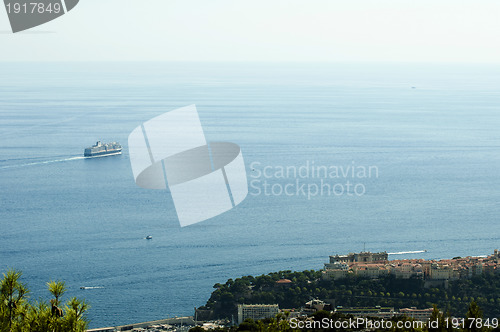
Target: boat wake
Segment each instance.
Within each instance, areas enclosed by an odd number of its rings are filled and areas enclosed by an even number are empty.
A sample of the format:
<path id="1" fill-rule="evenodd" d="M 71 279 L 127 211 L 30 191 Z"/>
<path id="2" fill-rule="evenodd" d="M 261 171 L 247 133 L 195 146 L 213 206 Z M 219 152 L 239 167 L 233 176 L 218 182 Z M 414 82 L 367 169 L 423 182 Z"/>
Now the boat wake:
<path id="1" fill-rule="evenodd" d="M 42 161 L 40 161 L 28 163 L 14 165 L 0 166 L 0 170 L 4 169 L 17 168 L 25 167 L 30 166 L 40 165 L 53 163 L 70 161 L 77 160 L 85 159 L 87 157 L 79 156 L 76 156 L 72 157 L 61 159 Z"/>
<path id="2" fill-rule="evenodd" d="M 388 255 L 398 255 L 411 254 L 424 253 L 428 251 L 426 250 L 419 250 L 415 251 L 404 251 L 400 252 L 388 253 Z"/>
<path id="3" fill-rule="evenodd" d="M 95 286 L 82 286 L 79 288 L 85 290 L 94 289 L 102 289 L 105 287 Z"/>

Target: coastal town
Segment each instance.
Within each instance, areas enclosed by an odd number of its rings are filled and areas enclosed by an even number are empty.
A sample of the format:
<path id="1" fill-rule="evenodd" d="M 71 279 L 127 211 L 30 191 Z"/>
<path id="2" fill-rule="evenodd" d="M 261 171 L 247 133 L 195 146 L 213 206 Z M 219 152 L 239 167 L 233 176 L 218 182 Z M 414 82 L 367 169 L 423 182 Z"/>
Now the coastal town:
<path id="1" fill-rule="evenodd" d="M 372 253 L 370 252 L 350 253 L 346 255 L 338 255 L 330 256 L 330 262 L 326 263 L 323 272 L 323 279 L 339 279 L 354 275 L 359 277 L 376 278 L 387 275 L 393 275 L 397 278 L 409 279 L 410 278 L 418 278 L 431 281 L 443 282 L 448 280 L 469 279 L 475 275 L 500 273 L 500 251 L 495 249 L 493 254 L 486 257 L 456 257 L 452 259 L 434 260 L 415 259 L 393 260 L 389 261 L 387 252 Z"/>
<path id="2" fill-rule="evenodd" d="M 409 279 L 421 280 L 425 288 L 442 287 L 447 288 L 449 283 L 456 280 L 470 279 L 480 275 L 500 275 L 500 251 L 495 249 L 492 255 L 478 257 L 455 257 L 451 259 L 434 260 L 414 259 L 390 260 L 387 252 L 372 253 L 365 251 L 340 255 L 329 256 L 329 261 L 320 272 L 320 280 L 327 281 L 339 281 L 351 278 L 359 278 L 365 280 L 374 280 L 390 276 L 399 279 Z M 236 315 L 222 319 L 210 319 L 203 316 L 205 310 L 195 309 L 194 316 L 167 319 L 163 320 L 88 330 L 90 332 L 133 331 L 156 331 L 187 331 L 192 328 L 197 327 L 206 330 L 210 330 L 230 327 L 244 322 L 248 319 L 256 320 L 273 318 L 280 314 L 288 320 L 298 319 L 307 320 L 317 312 L 322 311 L 344 315 L 357 318 L 391 319 L 399 317 L 405 317 L 422 322 L 428 322 L 433 312 L 433 307 L 410 307 L 381 306 L 359 307 L 345 306 L 341 303 L 336 303 L 335 299 L 321 299 L 315 298 L 303 303 L 299 308 L 284 308 L 275 303 L 257 304 L 237 303 Z M 273 287 L 277 290 L 282 290 L 294 287 L 294 281 L 286 278 L 280 278 L 275 281 Z"/>

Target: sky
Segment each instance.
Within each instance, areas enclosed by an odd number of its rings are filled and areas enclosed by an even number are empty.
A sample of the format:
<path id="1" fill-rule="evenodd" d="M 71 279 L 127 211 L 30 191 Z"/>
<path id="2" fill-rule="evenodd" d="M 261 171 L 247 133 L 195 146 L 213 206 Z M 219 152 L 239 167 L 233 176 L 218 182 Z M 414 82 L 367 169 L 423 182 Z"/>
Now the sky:
<path id="1" fill-rule="evenodd" d="M 498 63 L 500 59 L 500 1 L 495 0 L 252 0 L 80 0 L 79 4 L 69 13 L 48 23 L 23 32 L 12 34 L 5 9 L 0 7 L 0 61 L 258 61 L 281 62 L 439 62 Z"/>

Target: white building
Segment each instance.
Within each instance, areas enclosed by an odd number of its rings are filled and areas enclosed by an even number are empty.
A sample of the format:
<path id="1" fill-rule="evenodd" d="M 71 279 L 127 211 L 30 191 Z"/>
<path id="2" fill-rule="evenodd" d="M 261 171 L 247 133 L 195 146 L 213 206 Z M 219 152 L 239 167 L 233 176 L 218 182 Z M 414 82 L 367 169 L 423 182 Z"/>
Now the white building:
<path id="1" fill-rule="evenodd" d="M 250 318 L 256 320 L 267 318 L 272 318 L 276 316 L 279 312 L 279 308 L 277 304 L 271 305 L 266 305 L 258 304 L 252 305 L 238 304 L 238 324 L 240 324 L 246 319 Z"/>
<path id="2" fill-rule="evenodd" d="M 411 307 L 413 308 L 406 308 L 400 309 L 399 313 L 407 317 L 416 319 L 417 320 L 425 322 L 429 320 L 431 315 L 433 311 L 433 308 L 423 309 L 418 309 L 415 307 Z"/>

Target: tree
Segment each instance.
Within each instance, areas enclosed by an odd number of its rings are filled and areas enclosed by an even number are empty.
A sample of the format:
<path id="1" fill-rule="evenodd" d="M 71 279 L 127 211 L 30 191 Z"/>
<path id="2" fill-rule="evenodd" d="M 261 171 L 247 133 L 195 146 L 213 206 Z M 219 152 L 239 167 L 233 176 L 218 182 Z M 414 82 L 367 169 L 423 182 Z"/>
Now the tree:
<path id="1" fill-rule="evenodd" d="M 483 330 L 481 326 L 478 325 L 480 324 L 476 324 L 476 319 L 482 319 L 483 315 L 481 308 L 478 306 L 476 302 L 472 301 L 469 306 L 468 310 L 466 314 L 466 324 L 465 331 L 477 332 Z"/>
<path id="2" fill-rule="evenodd" d="M 77 299 L 76 297 L 72 297 L 66 304 L 64 318 L 62 322 L 63 331 L 78 332 L 86 330 L 88 323 L 84 314 L 88 310 L 89 306 L 85 301 Z"/>
<path id="3" fill-rule="evenodd" d="M 253 320 L 249 318 L 248 318 L 239 325 L 238 330 L 239 331 L 252 331 L 256 332 L 259 331 L 259 327 L 257 323 Z"/>
<path id="4" fill-rule="evenodd" d="M 51 281 L 47 283 L 48 291 L 53 295 L 54 298 L 50 300 L 51 307 L 50 324 L 51 330 L 54 332 L 60 332 L 64 331 L 63 328 L 63 322 L 64 310 L 60 306 L 60 299 L 66 291 L 65 283 L 61 281 Z"/>
<path id="5" fill-rule="evenodd" d="M 59 299 L 66 291 L 65 282 L 61 281 L 51 281 L 47 283 L 47 284 L 49 292 L 54 296 L 55 300 L 55 305 L 59 307 L 60 302 Z"/>
<path id="6" fill-rule="evenodd" d="M 415 279 L 399 279 L 392 276 L 387 276 L 376 279 L 361 278 L 351 275 L 343 279 L 331 280 L 322 280 L 320 272 L 309 271 L 297 272 L 281 271 L 255 277 L 246 276 L 232 280 L 226 285 L 222 283 L 220 288 L 215 288 L 206 305 L 206 309 L 212 310 L 216 318 L 229 318 L 236 313 L 237 304 L 241 303 L 256 304 L 277 304 L 281 307 L 290 308 L 299 308 L 312 298 L 317 298 L 323 300 L 336 299 L 337 305 L 352 306 L 373 306 L 377 305 L 393 307 L 431 307 L 434 303 L 445 312 L 450 310 L 450 315 L 458 317 L 465 317 L 467 306 L 474 298 L 478 299 L 477 303 L 484 311 L 484 316 L 489 318 L 500 317 L 500 274 L 493 274 L 478 278 L 454 280 L 450 281 L 447 289 L 440 287 L 426 288 L 423 280 Z M 296 281 L 289 287 L 276 287 L 275 281 L 282 277 Z"/>
<path id="7" fill-rule="evenodd" d="M 435 324 L 438 326 L 432 327 L 428 328 L 429 331 L 440 332 L 446 331 L 446 327 L 444 314 L 440 311 L 436 305 L 433 305 L 433 310 L 430 317 L 429 322 L 429 324 Z"/>
<path id="8" fill-rule="evenodd" d="M 0 287 L 0 318 L 1 320 L 0 325 L 1 331 L 12 331 L 18 329 L 22 324 L 22 319 L 26 310 L 26 300 L 29 292 L 25 284 L 21 283 L 20 279 L 23 273 L 10 269 L 5 273 L 3 274 L 3 278 Z"/>
<path id="9" fill-rule="evenodd" d="M 72 298 L 65 303 L 64 309 L 60 308 L 61 304 L 61 299 L 66 290 L 64 282 L 60 281 L 51 281 L 47 283 L 48 289 L 54 298 L 50 300 L 50 304 L 42 300 L 30 302 L 28 300 L 28 287 L 19 281 L 23 273 L 12 270 L 8 270 L 3 276 L 0 288 L 0 332 L 85 332 L 88 326 L 88 321 L 85 315 L 89 308 L 88 303 L 82 300 L 76 298 Z"/>
<path id="10" fill-rule="evenodd" d="M 50 321 L 51 311 L 49 305 L 45 302 L 41 301 L 30 305 L 28 314 L 26 318 L 26 323 L 27 329 L 31 332 L 43 332 L 50 331 Z"/>

